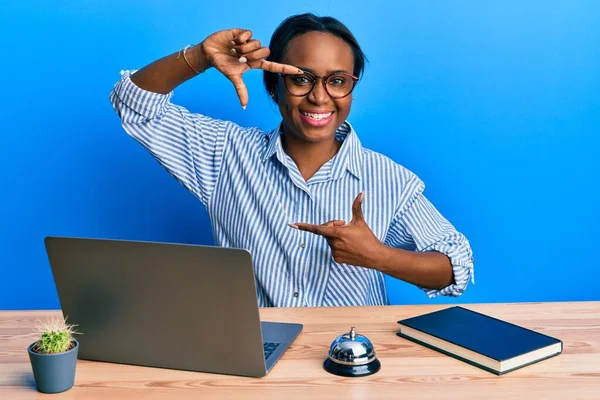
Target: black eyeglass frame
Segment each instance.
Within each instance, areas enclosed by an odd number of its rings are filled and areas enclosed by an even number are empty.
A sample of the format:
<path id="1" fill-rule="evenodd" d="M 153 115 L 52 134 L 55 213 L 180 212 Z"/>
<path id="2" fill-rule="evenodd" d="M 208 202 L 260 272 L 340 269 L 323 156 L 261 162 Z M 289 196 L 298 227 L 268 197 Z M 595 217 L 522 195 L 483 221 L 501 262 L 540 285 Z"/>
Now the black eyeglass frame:
<path id="1" fill-rule="evenodd" d="M 333 72 L 325 76 L 321 77 L 314 74 L 305 70 L 303 74 L 286 74 L 278 73 L 278 75 L 282 77 L 285 89 L 291 96 L 298 97 L 303 97 L 309 95 L 313 91 L 318 79 L 321 79 L 321 82 L 327 94 L 332 98 L 337 99 L 341 99 L 346 97 L 350 95 L 353 91 L 359 78 L 355 76 L 348 73 L 342 72 Z M 342 75 L 348 77 L 354 82 L 352 88 L 348 93 L 343 96 L 332 96 L 327 88 L 327 81 L 333 76 L 339 76 Z M 312 77 L 312 85 L 306 93 L 301 95 L 292 93 L 288 87 L 285 77 L 288 76 L 301 76 L 306 75 Z"/>

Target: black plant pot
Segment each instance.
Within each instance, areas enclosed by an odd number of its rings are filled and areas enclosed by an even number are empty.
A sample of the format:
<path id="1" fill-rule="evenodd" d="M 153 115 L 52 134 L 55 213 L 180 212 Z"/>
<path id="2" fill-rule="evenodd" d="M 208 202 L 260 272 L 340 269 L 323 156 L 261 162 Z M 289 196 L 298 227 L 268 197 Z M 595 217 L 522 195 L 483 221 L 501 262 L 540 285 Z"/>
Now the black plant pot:
<path id="1" fill-rule="evenodd" d="M 43 393 L 59 393 L 68 390 L 73 386 L 74 382 L 79 345 L 77 340 L 73 340 L 74 346 L 66 352 L 54 354 L 42 354 L 34 352 L 32 349 L 35 343 L 31 344 L 28 348 L 29 356 L 37 389 Z"/>

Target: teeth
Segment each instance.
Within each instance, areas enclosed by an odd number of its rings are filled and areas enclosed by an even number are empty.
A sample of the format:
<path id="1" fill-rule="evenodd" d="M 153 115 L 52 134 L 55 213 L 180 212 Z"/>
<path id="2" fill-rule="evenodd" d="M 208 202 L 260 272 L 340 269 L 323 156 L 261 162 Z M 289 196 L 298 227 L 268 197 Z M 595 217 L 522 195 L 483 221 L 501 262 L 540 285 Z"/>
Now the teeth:
<path id="1" fill-rule="evenodd" d="M 303 112 L 303 115 L 315 120 L 321 120 L 327 118 L 332 115 L 332 112 L 321 114 L 313 113 Z"/>

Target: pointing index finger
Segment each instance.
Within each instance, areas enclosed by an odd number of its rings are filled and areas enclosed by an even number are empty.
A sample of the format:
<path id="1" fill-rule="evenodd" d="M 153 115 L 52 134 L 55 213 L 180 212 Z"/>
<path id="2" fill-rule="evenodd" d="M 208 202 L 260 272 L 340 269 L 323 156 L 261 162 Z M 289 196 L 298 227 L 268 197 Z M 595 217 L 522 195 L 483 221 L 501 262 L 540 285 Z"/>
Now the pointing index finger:
<path id="1" fill-rule="evenodd" d="M 329 226 L 319 225 L 304 223 L 295 223 L 294 225 L 300 230 L 309 232 L 326 237 L 331 237 L 335 236 L 335 234 L 337 227 L 335 226 Z"/>
<path id="2" fill-rule="evenodd" d="M 304 71 L 298 68 L 291 65 L 278 63 L 270 61 L 264 60 L 259 60 L 249 66 L 256 69 L 262 69 L 274 73 L 290 74 L 291 75 L 304 73 Z"/>

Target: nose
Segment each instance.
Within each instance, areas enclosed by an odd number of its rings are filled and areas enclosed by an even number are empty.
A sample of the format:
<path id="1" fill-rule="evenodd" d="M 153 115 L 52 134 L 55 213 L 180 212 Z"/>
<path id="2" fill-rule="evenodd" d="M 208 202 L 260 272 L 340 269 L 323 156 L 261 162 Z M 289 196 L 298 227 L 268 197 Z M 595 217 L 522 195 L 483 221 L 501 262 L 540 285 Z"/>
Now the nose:
<path id="1" fill-rule="evenodd" d="M 307 97 L 309 101 L 317 105 L 325 104 L 331 99 L 325 88 L 323 84 L 322 78 L 318 78 L 313 88 Z"/>

